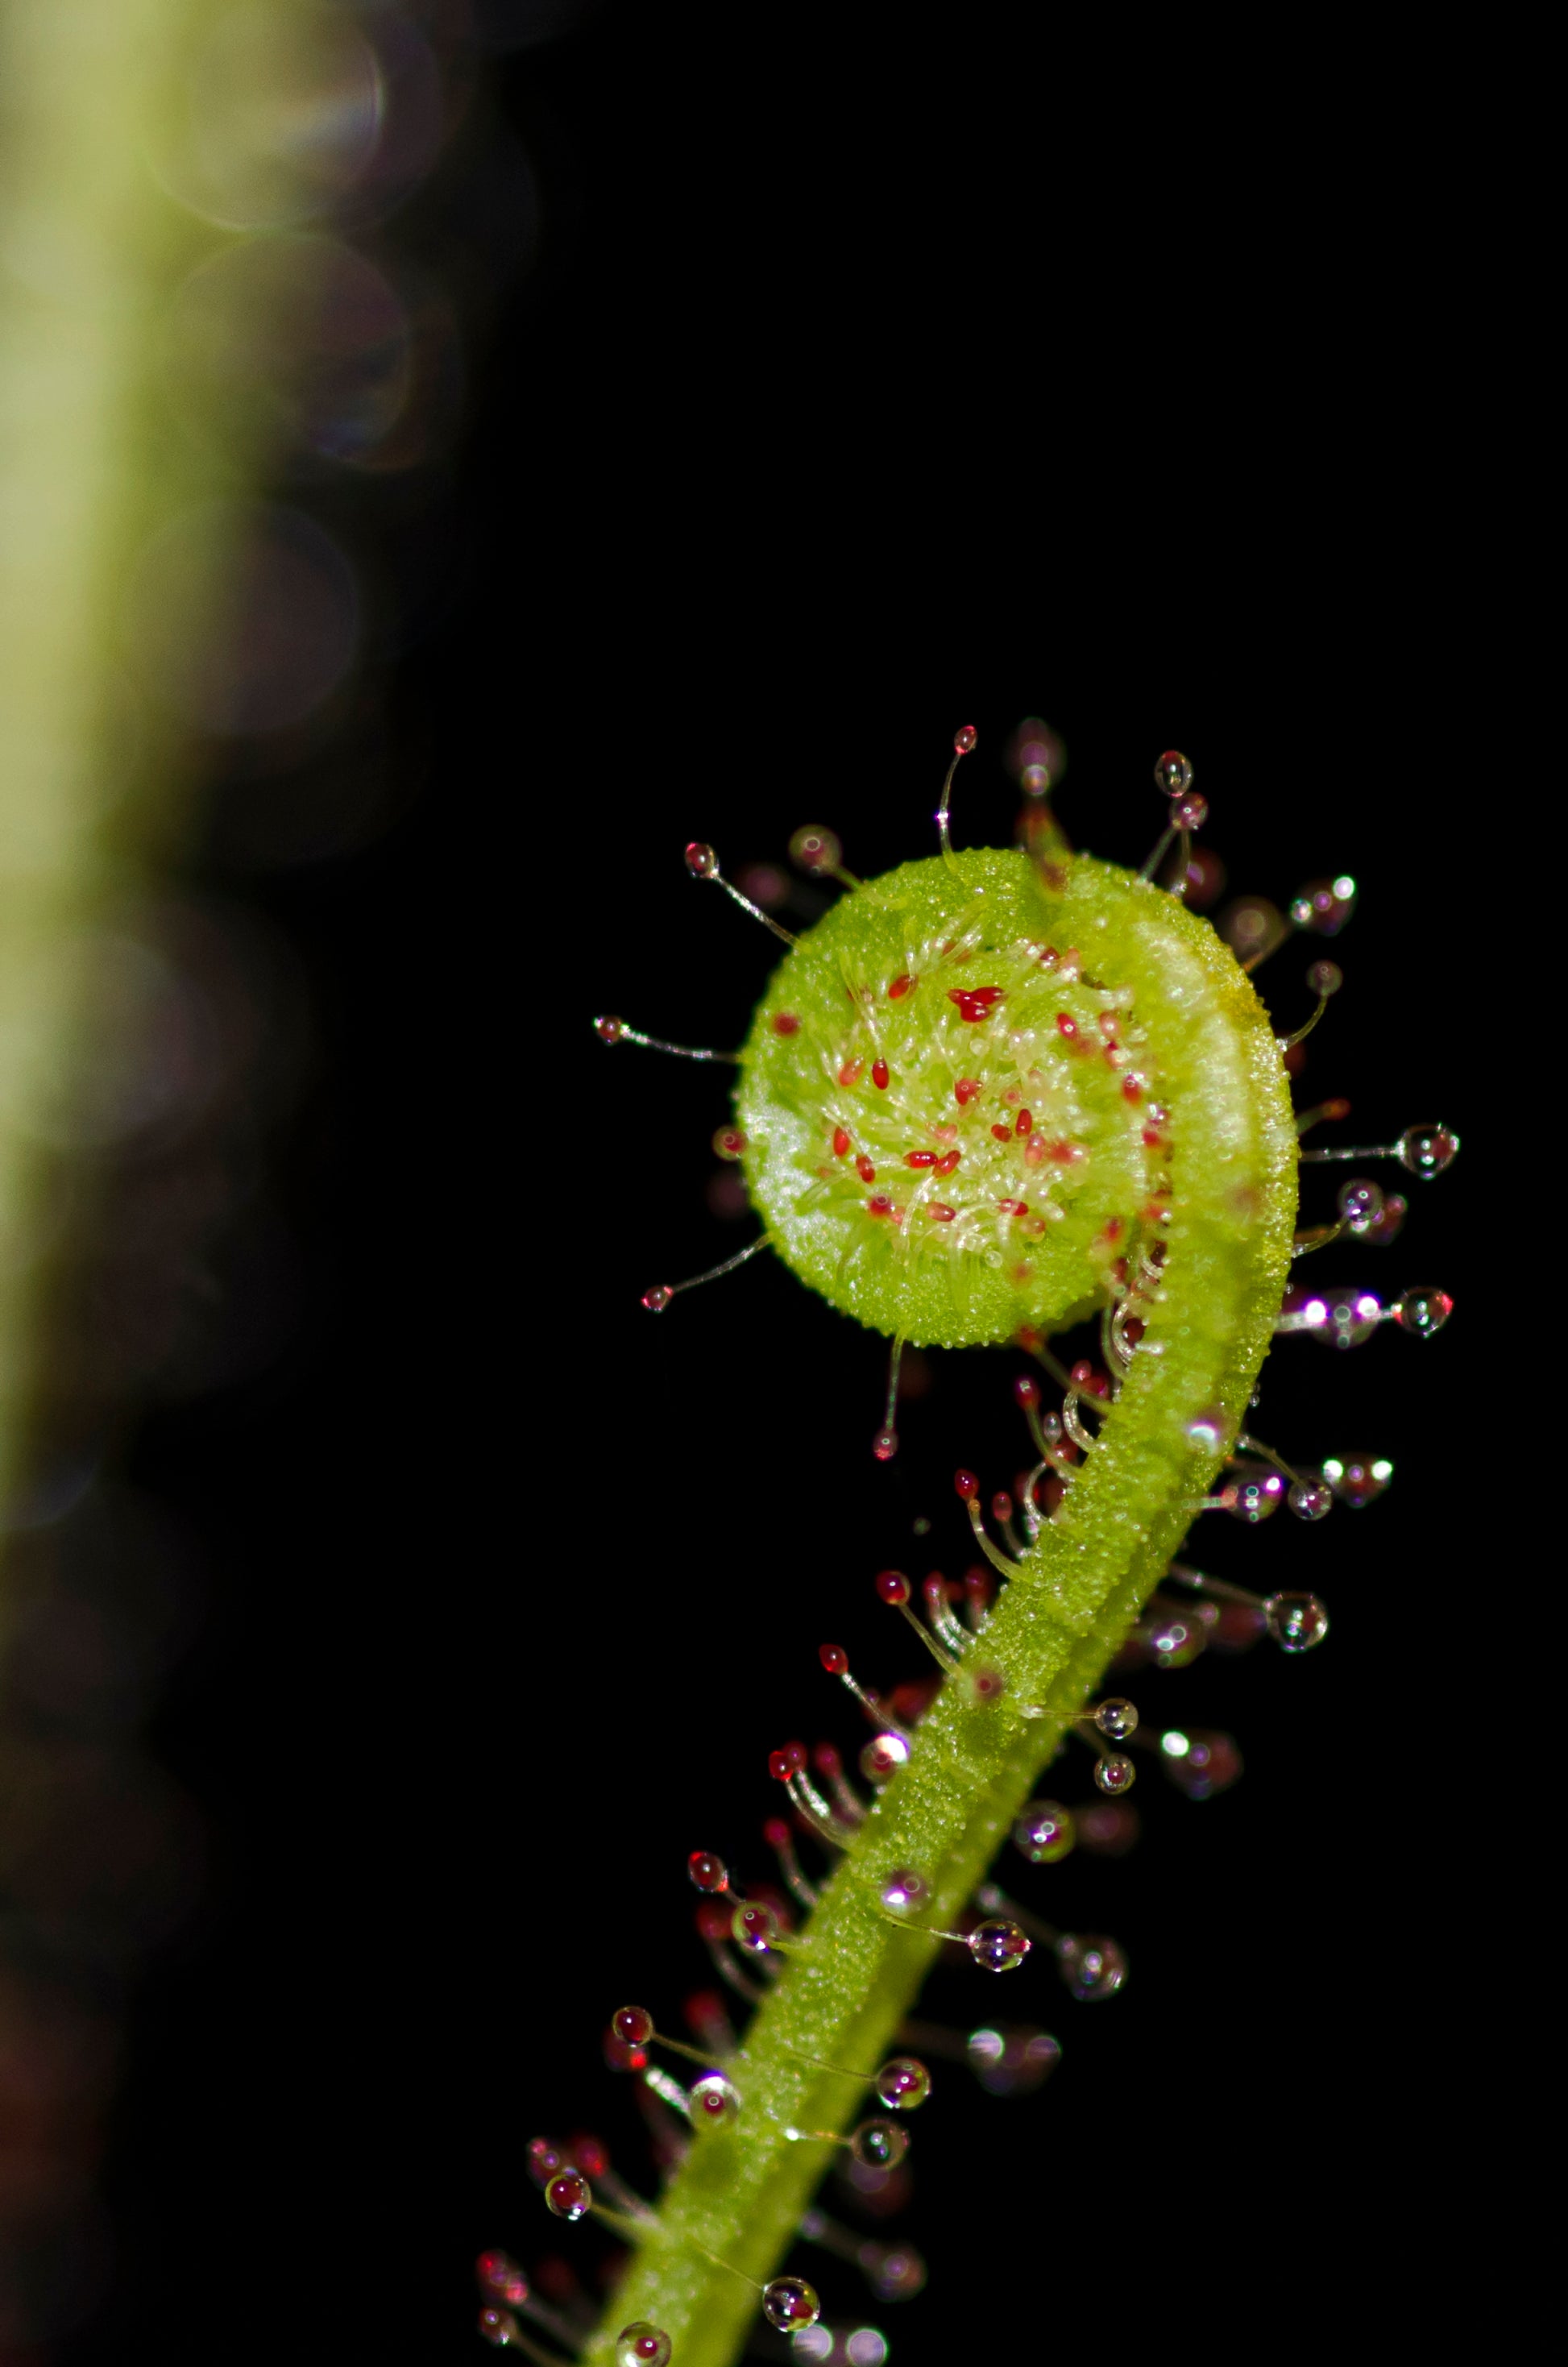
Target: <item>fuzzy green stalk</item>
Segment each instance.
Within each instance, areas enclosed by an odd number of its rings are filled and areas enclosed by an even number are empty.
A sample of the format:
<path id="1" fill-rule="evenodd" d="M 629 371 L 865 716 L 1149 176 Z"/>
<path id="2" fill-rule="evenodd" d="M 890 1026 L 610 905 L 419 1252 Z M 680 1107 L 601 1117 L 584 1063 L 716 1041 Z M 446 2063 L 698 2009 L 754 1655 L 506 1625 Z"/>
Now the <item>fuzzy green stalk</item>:
<path id="1" fill-rule="evenodd" d="M 890 1872 L 911 1867 L 932 1886 L 917 1922 L 951 1929 L 1179 1544 L 1239 1427 L 1271 1338 L 1289 1263 L 1295 1216 L 1296 1138 L 1282 1062 L 1266 1014 L 1233 956 L 1210 926 L 1163 892 L 1115 867 L 1079 856 L 1050 918 L 1056 943 L 1093 948 L 1096 970 L 1134 990 L 1149 1059 L 1175 1120 L 1165 1280 L 1121 1393 L 1062 1505 L 1005 1588 L 984 1635 L 919 1725 L 909 1761 L 884 1788 L 790 1952 L 727 2072 L 743 2101 L 735 2126 L 700 2135 L 668 2187 L 586 2361 L 610 2367 L 618 2327 L 643 2318 L 670 2333 L 680 2367 L 731 2367 L 758 2314 L 758 2287 L 778 2271 L 830 2155 L 823 2142 L 789 2139 L 785 2128 L 842 2132 L 863 2115 L 867 2090 L 819 2064 L 875 2074 L 942 1942 L 888 1914 L 880 1895 Z M 811 940 L 785 959 L 756 1018 L 739 1103 L 747 1109 L 753 1068 L 772 1058 L 774 1015 L 809 1003 Z M 968 853 L 956 859 L 960 888 L 998 897 L 1019 880 L 1022 855 Z M 1000 1699 L 978 1699 L 972 1676 L 981 1665 L 1006 1678 Z M 1008 1979 L 1029 1985 L 1042 1976 L 1038 1954 Z M 850 900 L 819 926 L 853 930 Z M 1219 1413 L 1220 1444 L 1196 1415 Z M 751 1122 L 768 1120 L 751 1094 Z"/>
<path id="2" fill-rule="evenodd" d="M 180 810 L 186 759 L 179 728 L 128 680 L 128 628 L 138 556 L 160 523 L 204 493 L 245 490 L 255 457 L 231 448 L 220 456 L 169 425 L 164 345 L 169 296 L 212 237 L 160 189 L 149 163 L 167 133 L 181 69 L 218 13 L 206 0 L 9 0 L 0 10 L 0 1505 L 25 1463 L 48 1318 L 47 1257 L 61 1195 L 57 1146 L 70 1139 L 69 1110 L 85 1029 L 106 1022 L 95 1006 L 95 933 Z M 165 634 L 201 629 L 193 596 L 191 616 L 161 618 Z"/>

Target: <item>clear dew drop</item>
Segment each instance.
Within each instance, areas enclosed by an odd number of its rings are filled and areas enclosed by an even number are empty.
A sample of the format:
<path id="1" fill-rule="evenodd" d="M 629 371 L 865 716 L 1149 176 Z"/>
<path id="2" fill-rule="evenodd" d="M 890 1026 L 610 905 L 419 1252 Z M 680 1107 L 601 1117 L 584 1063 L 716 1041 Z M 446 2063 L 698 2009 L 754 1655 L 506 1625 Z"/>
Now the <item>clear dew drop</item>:
<path id="1" fill-rule="evenodd" d="M 1092 1714 L 1093 1723 L 1101 1734 L 1114 1741 L 1126 1740 L 1136 1729 L 1139 1722 L 1137 1710 L 1131 1701 L 1119 1697 L 1110 1697 L 1099 1704 Z"/>
<path id="2" fill-rule="evenodd" d="M 763 2290 L 761 2305 L 764 2316 L 772 2328 L 788 2333 L 815 2325 L 820 2316 L 820 2302 L 815 2289 L 803 2279 L 786 2276 L 772 2280 Z"/>
<path id="3" fill-rule="evenodd" d="M 1427 1124 L 1406 1128 L 1396 1147 L 1396 1153 L 1403 1165 L 1415 1175 L 1428 1180 L 1446 1170 L 1461 1148 L 1460 1138 L 1441 1124 Z"/>
<path id="4" fill-rule="evenodd" d="M 1382 1217 L 1385 1205 L 1385 1196 L 1378 1184 L 1370 1179 L 1353 1178 L 1344 1183 L 1337 1195 L 1337 1209 L 1351 1234 L 1359 1237 L 1366 1235 Z"/>
<path id="5" fill-rule="evenodd" d="M 1065 1934 L 1057 1944 L 1058 1969 L 1070 1992 L 1081 2001 L 1101 2001 L 1116 1994 L 1125 1983 L 1128 1968 L 1125 1953 L 1115 1940 L 1103 1935 Z"/>
<path id="6" fill-rule="evenodd" d="M 1290 1486 L 1287 1499 L 1290 1511 L 1298 1518 L 1310 1523 L 1315 1523 L 1325 1518 L 1331 1510 L 1335 1500 L 1331 1487 L 1323 1481 L 1299 1480 Z"/>
<path id="7" fill-rule="evenodd" d="M 1445 1325 L 1452 1310 L 1453 1301 L 1446 1292 L 1434 1285 L 1407 1288 L 1394 1304 L 1393 1312 L 1401 1328 L 1418 1338 L 1431 1338 Z"/>
<path id="8" fill-rule="evenodd" d="M 1014 1823 L 1012 1836 L 1016 1848 L 1032 1863 L 1055 1863 L 1066 1856 L 1075 1846 L 1076 1831 L 1073 1817 L 1066 1807 L 1054 1801 L 1042 1799 L 1030 1802 Z"/>
<path id="9" fill-rule="evenodd" d="M 908 2154 L 910 2142 L 908 2133 L 897 2123 L 883 2118 L 874 2118 L 859 2125 L 852 2133 L 849 2141 L 851 2151 L 857 2161 L 869 2168 L 886 2169 L 897 2167 Z"/>
<path id="10" fill-rule="evenodd" d="M 1310 1649 L 1324 1640 L 1329 1630 L 1328 1614 L 1321 1601 L 1310 1593 L 1282 1592 L 1270 1596 L 1264 1607 L 1269 1634 L 1285 1653 L 1295 1654 Z"/>
<path id="11" fill-rule="evenodd" d="M 1134 1761 L 1123 1753 L 1107 1753 L 1097 1760 L 1094 1773 L 1094 1780 L 1098 1788 L 1109 1797 L 1119 1797 L 1131 1789 L 1135 1782 L 1136 1771 Z"/>
<path id="12" fill-rule="evenodd" d="M 616 2367 L 667 2367 L 673 2354 L 671 2336 L 645 2320 L 637 2320 L 623 2328 L 616 2339 Z"/>
<path id="13" fill-rule="evenodd" d="M 1386 1489 L 1393 1475 L 1393 1465 L 1388 1458 L 1351 1453 L 1344 1456 L 1325 1459 L 1321 1471 L 1339 1501 L 1352 1509 L 1361 1509 L 1377 1500 Z"/>
<path id="14" fill-rule="evenodd" d="M 967 1943 L 974 1961 L 983 1968 L 998 1973 L 1019 1968 L 1030 1952 L 1032 1943 L 1018 1924 L 1007 1919 L 989 1919 L 980 1923 L 968 1936 Z"/>
<path id="15" fill-rule="evenodd" d="M 915 2058 L 897 2057 L 889 2060 L 877 2074 L 874 2089 L 879 2101 L 889 2110 L 912 2111 L 926 2101 L 931 2091 L 931 2075 L 926 2066 Z"/>

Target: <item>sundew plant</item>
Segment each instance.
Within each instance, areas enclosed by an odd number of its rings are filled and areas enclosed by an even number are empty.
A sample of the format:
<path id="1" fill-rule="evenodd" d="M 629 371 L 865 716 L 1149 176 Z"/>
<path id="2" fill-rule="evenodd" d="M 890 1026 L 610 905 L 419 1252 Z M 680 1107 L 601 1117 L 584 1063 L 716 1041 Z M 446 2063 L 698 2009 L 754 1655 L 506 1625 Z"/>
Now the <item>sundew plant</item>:
<path id="1" fill-rule="evenodd" d="M 763 2323 L 807 2358 L 875 2362 L 886 2350 L 879 2329 L 827 2321 L 804 2246 L 856 2260 L 882 2303 L 910 2300 L 925 2272 L 911 2248 L 840 2228 L 813 2199 L 828 2167 L 847 2159 L 864 2186 L 896 2179 L 944 2049 L 1007 2089 L 1043 2078 L 1055 2043 L 978 2029 L 958 2044 L 914 2016 L 922 1982 L 943 1951 L 968 1959 L 985 1987 L 1043 1956 L 1080 2000 L 1114 1997 L 1127 1974 L 1114 1940 L 1052 1926 L 1008 1895 L 995 1862 L 1010 1847 L 1038 1866 L 1112 1829 L 1141 1768 L 1156 1764 L 1195 1798 L 1224 1789 L 1240 1768 L 1228 1737 L 1153 1729 L 1118 1683 L 1121 1670 L 1190 1659 L 1209 1636 L 1304 1655 L 1325 1638 L 1328 1613 L 1314 1592 L 1256 1593 L 1205 1572 L 1187 1536 L 1199 1515 L 1316 1523 L 1382 1492 L 1387 1470 L 1368 1458 L 1295 1467 L 1248 1426 L 1262 1363 L 1281 1331 L 1351 1346 L 1384 1324 L 1426 1340 L 1450 1315 L 1443 1290 L 1313 1292 L 1311 1254 L 1342 1239 L 1387 1247 L 1405 1206 L 1362 1170 L 1383 1161 L 1428 1180 L 1452 1161 L 1458 1138 L 1435 1118 L 1372 1147 L 1335 1141 L 1342 1104 L 1292 1107 L 1292 1059 L 1342 982 L 1332 960 L 1310 963 L 1311 1017 L 1281 1036 L 1258 996 L 1253 973 L 1292 940 L 1335 935 L 1356 900 L 1348 875 L 1308 884 L 1286 915 L 1244 901 L 1221 934 L 1201 912 L 1212 876 L 1196 839 L 1208 812 L 1187 756 L 1168 749 L 1154 764 L 1168 826 L 1139 871 L 1072 849 L 1051 804 L 1062 750 L 1032 718 L 1010 752 L 1025 800 L 1017 846 L 955 848 L 948 812 L 957 767 L 976 736 L 961 729 L 936 814 L 936 850 L 868 882 L 848 872 L 830 830 L 801 830 L 791 852 L 840 897 L 797 937 L 696 843 L 685 862 L 784 942 L 741 1049 L 671 1044 L 613 1014 L 593 1022 L 615 1059 L 665 1055 L 715 1064 L 733 1075 L 733 1113 L 714 1144 L 743 1178 L 756 1238 L 708 1274 L 652 1283 L 642 1304 L 666 1321 L 683 1290 L 771 1253 L 830 1304 L 889 1342 L 886 1400 L 861 1444 L 868 1472 L 896 1458 L 902 1352 L 1010 1344 L 1024 1353 L 1010 1419 L 1028 1429 L 1029 1462 L 1013 1490 L 987 1497 L 974 1471 L 952 1474 L 976 1558 L 961 1582 L 883 1569 L 875 1592 L 920 1638 L 926 1678 L 883 1691 L 830 1639 L 818 1655 L 869 1729 L 857 1764 L 785 1736 L 772 1751 L 777 1882 L 744 1881 L 706 1849 L 691 1853 L 701 1929 L 729 2004 L 708 1999 L 673 2033 L 635 2000 L 609 2018 L 606 2057 L 640 2083 L 663 2191 L 649 2198 L 595 2140 L 536 2140 L 529 2166 L 557 2219 L 600 2219 L 630 2254 L 597 2329 L 501 2252 L 480 2258 L 481 2335 L 540 2361 L 577 2355 L 595 2367 L 728 2367 Z M 1046 1784 L 1054 1761 L 1075 1747 L 1089 1756 L 1097 1805 L 1075 1817 Z M 1349 1167 L 1329 1219 L 1300 1223 L 1299 1169 Z"/>

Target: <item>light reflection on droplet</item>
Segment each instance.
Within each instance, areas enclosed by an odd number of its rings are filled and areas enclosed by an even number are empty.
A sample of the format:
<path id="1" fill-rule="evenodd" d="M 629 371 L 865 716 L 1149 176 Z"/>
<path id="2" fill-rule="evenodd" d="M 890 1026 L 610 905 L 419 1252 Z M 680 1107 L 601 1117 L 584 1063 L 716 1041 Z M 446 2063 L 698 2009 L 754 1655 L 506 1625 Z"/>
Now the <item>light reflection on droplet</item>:
<path id="1" fill-rule="evenodd" d="M 335 221 L 360 230 L 385 218 L 426 176 L 466 96 L 466 88 L 451 67 L 445 78 L 427 38 L 399 8 L 382 6 L 361 20 L 361 28 L 374 52 L 379 98 L 378 137 L 365 167 L 332 209 Z"/>
<path id="2" fill-rule="evenodd" d="M 173 99 L 165 134 L 153 157 L 154 169 L 166 190 L 194 213 L 228 229 L 254 229 L 302 223 L 327 212 L 359 183 L 371 166 L 383 129 L 385 90 L 376 47 L 346 12 L 305 0 L 243 0 L 221 16 L 197 49 Z"/>
<path id="3" fill-rule="evenodd" d="M 286 441 L 335 459 L 358 462 L 384 442 L 404 409 L 411 382 L 411 333 L 408 313 L 398 292 L 380 269 L 340 242 L 314 234 L 261 234 L 223 248 L 187 277 L 172 306 L 168 337 L 168 376 L 180 402 L 228 443 Z"/>
<path id="4" fill-rule="evenodd" d="M 193 1116 L 212 1094 L 221 1069 L 213 1020 L 198 991 L 153 946 L 107 929 L 79 938 L 71 954 L 83 1018 L 68 1076 L 62 1075 L 53 1096 L 40 1100 L 31 1125 L 36 1136 L 60 1148 L 102 1150 Z"/>
<path id="5" fill-rule="evenodd" d="M 313 714 L 344 681 L 357 653 L 361 603 L 354 573 L 338 545 L 316 524 L 298 511 L 276 505 L 214 504 L 186 512 L 168 524 L 144 550 L 132 579 L 127 633 L 146 685 L 189 723 L 217 736 L 244 735 L 282 730 Z"/>

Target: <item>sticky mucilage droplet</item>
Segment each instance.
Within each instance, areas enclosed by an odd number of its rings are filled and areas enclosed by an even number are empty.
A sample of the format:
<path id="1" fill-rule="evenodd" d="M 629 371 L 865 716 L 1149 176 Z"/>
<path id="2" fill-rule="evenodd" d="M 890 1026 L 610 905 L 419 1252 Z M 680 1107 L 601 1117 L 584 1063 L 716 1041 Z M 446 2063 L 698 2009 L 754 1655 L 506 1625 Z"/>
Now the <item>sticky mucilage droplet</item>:
<path id="1" fill-rule="evenodd" d="M 1128 1967 L 1124 1952 L 1116 1941 L 1103 1935 L 1065 1934 L 1057 1943 L 1056 1953 L 1059 1973 L 1074 1997 L 1082 2001 L 1103 2001 L 1118 1993 L 1126 1981 Z"/>
<path id="2" fill-rule="evenodd" d="M 909 2151 L 909 2134 L 896 2123 L 876 2117 L 863 2124 L 852 2132 L 849 2144 L 854 2158 L 867 2168 L 886 2169 L 897 2167 Z"/>
<path id="3" fill-rule="evenodd" d="M 1444 1172 L 1461 1149 L 1459 1137 L 1440 1123 L 1411 1127 L 1402 1135 L 1396 1147 L 1396 1155 L 1409 1172 L 1427 1181 Z"/>
<path id="4" fill-rule="evenodd" d="M 1393 1318 L 1403 1330 L 1418 1338 L 1430 1338 L 1442 1329 L 1452 1311 L 1453 1300 L 1446 1292 L 1434 1285 L 1406 1289 L 1392 1308 Z"/>
<path id="5" fill-rule="evenodd" d="M 1320 1600 L 1311 1593 L 1280 1592 L 1269 1598 L 1264 1610 L 1269 1635 L 1284 1652 L 1294 1655 L 1314 1648 L 1325 1639 L 1329 1630 L 1328 1614 Z"/>
<path id="6" fill-rule="evenodd" d="M 1032 1863 L 1055 1863 L 1067 1855 L 1075 1845 L 1076 1832 L 1073 1816 L 1061 1804 L 1049 1800 L 1038 1800 L 1030 1802 L 1015 1822 L 1012 1836 L 1016 1848 Z"/>
<path id="7" fill-rule="evenodd" d="M 672 2342 L 668 2334 L 645 2320 L 638 2320 L 623 2328 L 617 2339 L 616 2367 L 667 2367 L 672 2356 Z"/>
<path id="8" fill-rule="evenodd" d="M 924 2064 L 912 2057 L 902 2056 L 890 2059 L 878 2072 L 874 2087 L 879 2101 L 890 2110 L 912 2111 L 927 2100 L 931 2091 L 931 2074 Z"/>
<path id="9" fill-rule="evenodd" d="M 720 2073 L 714 2071 L 698 2078 L 689 2091 L 689 2101 L 694 2127 L 716 2129 L 733 2125 L 739 2114 L 740 2100 L 738 2091 Z"/>
<path id="10" fill-rule="evenodd" d="M 821 2305 L 815 2289 L 804 2280 L 797 2277 L 786 2276 L 772 2280 L 762 2291 L 762 2311 L 771 2327 L 787 2333 L 814 2326 L 820 2316 Z"/>
<path id="11" fill-rule="evenodd" d="M 967 1935 L 967 1943 L 974 1961 L 983 1968 L 998 1973 L 1013 1970 L 1021 1965 L 1031 1950 L 1032 1942 L 1017 1923 L 1006 1919 L 988 1919 L 978 1925 Z"/>

